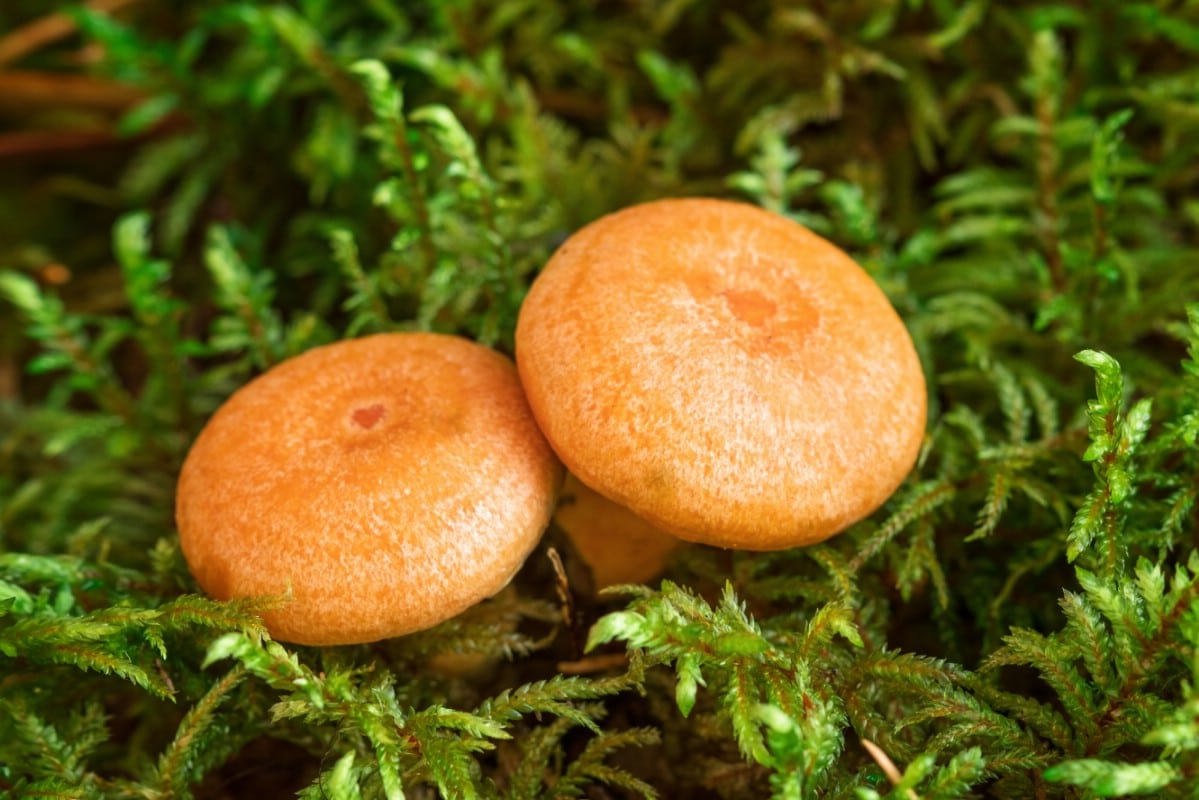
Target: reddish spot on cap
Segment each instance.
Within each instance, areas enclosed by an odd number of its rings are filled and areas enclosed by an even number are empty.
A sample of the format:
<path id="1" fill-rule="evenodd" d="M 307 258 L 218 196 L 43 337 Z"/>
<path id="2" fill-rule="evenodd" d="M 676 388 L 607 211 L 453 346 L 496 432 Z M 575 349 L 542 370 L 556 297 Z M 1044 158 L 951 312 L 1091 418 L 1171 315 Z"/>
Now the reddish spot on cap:
<path id="1" fill-rule="evenodd" d="M 741 291 L 734 289 L 726 289 L 721 293 L 725 298 L 730 310 L 734 316 L 752 326 L 760 326 L 773 316 L 777 310 L 777 304 L 758 291 L 751 290 Z"/>
<path id="2" fill-rule="evenodd" d="M 353 422 L 364 429 L 370 429 L 374 427 L 384 415 L 385 409 L 381 403 L 376 403 L 371 405 L 358 408 L 353 411 L 352 416 Z"/>

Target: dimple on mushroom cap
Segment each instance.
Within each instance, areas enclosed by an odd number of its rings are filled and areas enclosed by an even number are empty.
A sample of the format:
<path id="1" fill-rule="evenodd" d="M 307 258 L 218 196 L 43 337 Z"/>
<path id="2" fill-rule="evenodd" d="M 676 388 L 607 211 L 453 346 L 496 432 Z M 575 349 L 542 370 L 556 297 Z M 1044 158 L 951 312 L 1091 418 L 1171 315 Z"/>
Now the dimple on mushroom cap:
<path id="1" fill-rule="evenodd" d="M 516 336 L 518 369 L 534 414 L 558 456 L 584 483 L 678 537 L 719 546 L 767 550 L 809 544 L 827 538 L 875 510 L 896 489 L 915 461 L 924 432 L 927 400 L 922 369 L 907 331 L 880 288 L 843 251 L 793 221 L 748 205 L 711 199 L 677 199 L 637 205 L 599 219 L 577 232 L 556 252 L 531 289 L 521 310 Z"/>
<path id="2" fill-rule="evenodd" d="M 290 593 L 287 605 L 263 615 L 268 628 L 277 639 L 316 645 L 368 642 L 433 626 L 500 590 L 515 574 L 549 522 L 562 468 L 532 419 L 512 363 L 502 355 L 464 339 L 435 333 L 381 334 L 317 348 L 276 366 L 235 393 L 212 417 L 189 452 L 179 480 L 176 513 L 183 551 L 196 580 L 217 599 Z"/>

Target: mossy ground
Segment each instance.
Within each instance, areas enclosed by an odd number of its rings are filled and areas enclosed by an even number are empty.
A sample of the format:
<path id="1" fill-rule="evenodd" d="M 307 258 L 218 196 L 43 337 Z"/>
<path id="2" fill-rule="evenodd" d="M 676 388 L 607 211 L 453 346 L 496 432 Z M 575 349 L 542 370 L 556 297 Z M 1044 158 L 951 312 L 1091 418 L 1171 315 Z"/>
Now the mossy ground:
<path id="1" fill-rule="evenodd" d="M 1196 554 L 1199 403 L 1199 4 L 1170 0 L 920 0 L 592 2 L 588 0 L 289 2 L 94 0 L 50 16 L 45 2 L 10 0 L 0 8 L 0 760 L 2 797 L 639 797 L 1194 797 L 1199 780 L 1199 558 Z M 748 200 L 803 222 L 847 249 L 882 285 L 912 332 L 930 381 L 930 428 L 917 470 L 878 514 L 822 546 L 762 555 L 690 548 L 656 587 L 597 597 L 578 561 L 554 530 L 507 592 L 444 627 L 372 646 L 312 650 L 264 640 L 250 604 L 218 604 L 198 594 L 179 553 L 171 515 L 174 480 L 189 443 L 220 401 L 257 372 L 313 345 L 379 330 L 455 331 L 510 353 L 515 314 L 531 278 L 568 233 L 603 213 L 641 200 L 686 194 Z M 461 651 L 495 658 L 464 677 L 439 673 L 436 659 Z M 561 550 L 563 575 L 546 555 Z"/>

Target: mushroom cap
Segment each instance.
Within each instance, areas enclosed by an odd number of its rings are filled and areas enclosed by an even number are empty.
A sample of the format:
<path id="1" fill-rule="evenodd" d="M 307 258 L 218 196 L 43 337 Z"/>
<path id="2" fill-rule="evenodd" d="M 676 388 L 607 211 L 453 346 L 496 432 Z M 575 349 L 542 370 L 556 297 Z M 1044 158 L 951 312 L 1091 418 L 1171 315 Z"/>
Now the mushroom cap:
<path id="1" fill-rule="evenodd" d="M 431 627 L 500 590 L 518 570 L 549 522 L 562 469 L 531 416 L 512 363 L 500 354 L 459 337 L 422 333 L 381 334 L 319 347 L 281 363 L 237 391 L 211 418 L 186 457 L 178 484 L 176 514 L 183 552 L 198 583 L 217 599 L 290 594 L 285 605 L 262 616 L 276 639 L 311 645 L 349 644 L 373 641 Z"/>
<path id="2" fill-rule="evenodd" d="M 561 528 L 590 569 L 596 589 L 618 584 L 649 582 L 662 573 L 670 556 L 683 544 L 679 539 L 663 531 L 580 482 L 574 475 L 568 473 L 562 488 L 553 521 Z"/>
<path id="3" fill-rule="evenodd" d="M 516 362 L 534 415 L 558 455 L 581 481 L 657 526 L 681 538 L 717 546 L 769 550 L 817 543 L 870 514 L 892 494 L 915 463 L 926 424 L 927 397 L 923 372 L 909 334 L 882 291 L 842 250 L 793 221 L 750 205 L 711 199 L 672 199 L 632 206 L 586 225 L 562 245 L 533 284 L 520 313 L 516 334 Z"/>

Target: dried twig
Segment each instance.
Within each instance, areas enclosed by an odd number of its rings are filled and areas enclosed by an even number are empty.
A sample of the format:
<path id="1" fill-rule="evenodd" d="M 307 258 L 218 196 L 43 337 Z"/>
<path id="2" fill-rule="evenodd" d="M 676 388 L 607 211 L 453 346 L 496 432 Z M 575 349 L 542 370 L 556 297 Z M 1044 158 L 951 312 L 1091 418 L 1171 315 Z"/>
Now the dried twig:
<path id="1" fill-rule="evenodd" d="M 24 156 L 33 156 L 82 150 L 116 143 L 123 140 L 114 130 L 99 128 L 87 130 L 31 131 L 20 131 L 0 134 L 0 159 Z"/>
<path id="2" fill-rule="evenodd" d="M 11 108 L 46 107 L 77 107 L 110 110 L 124 110 L 145 99 L 145 94 L 131 86 L 103 78 L 74 74 L 62 74 L 28 71 L 0 71 L 0 107 Z"/>
<path id="3" fill-rule="evenodd" d="M 0 67 L 13 63 L 47 45 L 71 35 L 77 30 L 76 21 L 66 13 L 53 13 L 37 19 L 12 31 L 0 39 Z M 137 2 L 139 0 L 89 0 L 84 5 L 91 10 L 110 13 Z"/>
<path id="4" fill-rule="evenodd" d="M 627 653 L 609 653 L 584 657 L 584 658 L 572 661 L 562 661 L 557 664 L 557 668 L 560 673 L 568 675 L 577 675 L 597 673 L 625 667 L 628 663 Z"/>
<path id="5" fill-rule="evenodd" d="M 892 785 L 898 785 L 902 778 L 902 774 L 892 760 L 878 745 L 867 739 L 860 739 L 862 745 L 883 772 Z M 918 796 L 912 789 L 906 789 L 906 796 L 912 800 L 918 800 Z"/>

